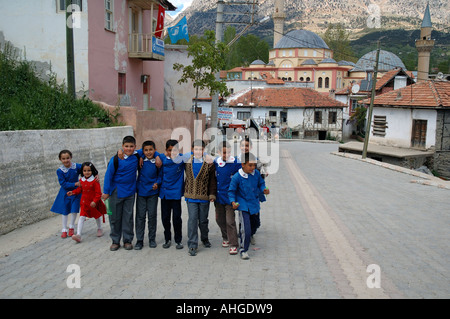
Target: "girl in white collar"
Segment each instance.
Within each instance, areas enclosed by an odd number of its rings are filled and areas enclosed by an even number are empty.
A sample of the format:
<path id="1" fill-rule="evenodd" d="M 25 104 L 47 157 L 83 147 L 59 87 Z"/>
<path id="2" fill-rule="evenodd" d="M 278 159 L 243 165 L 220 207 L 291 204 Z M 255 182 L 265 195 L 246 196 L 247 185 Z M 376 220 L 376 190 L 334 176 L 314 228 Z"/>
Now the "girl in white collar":
<path id="1" fill-rule="evenodd" d="M 95 177 L 99 174 L 95 167 L 91 162 L 84 162 L 81 167 L 83 176 L 80 180 L 80 187 L 72 191 L 67 192 L 68 196 L 76 195 L 82 193 L 80 202 L 81 210 L 77 230 L 77 235 L 73 235 L 71 238 L 77 242 L 81 242 L 81 235 L 84 222 L 87 218 L 92 218 L 96 219 L 97 227 L 97 237 L 103 236 L 103 233 L 101 225 L 100 217 L 103 217 L 103 222 L 105 222 L 106 206 L 101 199 L 102 194 L 100 185 L 97 179 Z"/>
<path id="2" fill-rule="evenodd" d="M 75 221 L 80 209 L 80 195 L 74 196 L 69 198 L 66 192 L 71 191 L 80 186 L 79 177 L 81 173 L 81 164 L 76 163 L 72 163 L 72 153 L 68 150 L 62 150 L 59 154 L 59 159 L 62 164 L 56 171 L 59 183 L 61 187 L 50 210 L 55 213 L 62 215 L 62 229 L 61 238 L 67 238 L 67 236 L 73 236 Z M 69 216 L 71 217 L 70 222 L 68 227 L 68 222 Z"/>

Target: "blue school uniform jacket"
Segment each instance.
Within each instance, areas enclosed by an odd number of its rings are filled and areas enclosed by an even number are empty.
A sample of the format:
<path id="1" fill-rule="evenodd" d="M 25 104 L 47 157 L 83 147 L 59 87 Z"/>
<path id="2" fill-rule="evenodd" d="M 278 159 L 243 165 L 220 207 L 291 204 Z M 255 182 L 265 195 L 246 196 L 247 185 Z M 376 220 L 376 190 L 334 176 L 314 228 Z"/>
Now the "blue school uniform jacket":
<path id="1" fill-rule="evenodd" d="M 180 200 L 184 193 L 184 174 L 185 156 L 179 155 L 174 159 L 169 158 L 165 154 L 161 154 L 160 158 L 163 164 L 162 166 L 161 177 L 162 180 L 159 195 L 160 199 L 176 200 Z"/>
<path id="2" fill-rule="evenodd" d="M 232 177 L 228 192 L 228 195 L 230 202 L 238 202 L 239 204 L 238 210 L 243 211 L 248 211 L 251 215 L 256 214 L 260 212 L 260 194 L 262 194 L 265 188 L 265 182 L 260 173 L 255 169 L 252 174 L 247 174 L 241 169 Z"/>
<path id="3" fill-rule="evenodd" d="M 80 204 L 81 194 L 76 195 L 68 197 L 66 193 L 69 191 L 72 191 L 78 187 L 74 184 L 79 181 L 79 176 L 81 172 L 81 164 L 76 163 L 72 163 L 72 167 L 67 168 L 63 165 L 57 169 L 56 173 L 58 178 L 59 183 L 61 187 L 51 208 L 52 212 L 64 215 L 67 215 L 71 213 L 78 213 L 80 208 Z"/>
<path id="4" fill-rule="evenodd" d="M 136 192 L 136 183 L 137 171 L 139 162 L 136 156 L 132 155 L 133 156 L 125 156 L 124 160 L 120 159 L 118 161 L 118 166 L 117 171 L 115 171 L 114 162 L 114 156 L 110 160 L 105 174 L 104 189 L 104 193 L 111 195 L 116 188 L 117 190 L 117 198 L 123 198 L 128 197 L 134 195 Z"/>
<path id="5" fill-rule="evenodd" d="M 225 163 L 222 158 L 218 156 L 214 162 L 216 173 L 217 185 L 217 189 L 216 202 L 223 205 L 231 205 L 231 201 L 229 199 L 228 195 L 228 191 L 233 175 L 237 173 L 242 166 L 238 161 L 238 159 L 233 157 L 229 158 Z"/>
<path id="6" fill-rule="evenodd" d="M 137 192 L 138 196 L 148 196 L 155 195 L 159 193 L 159 189 L 161 185 L 161 169 L 157 169 L 155 162 L 155 158 L 151 159 L 144 158 L 143 167 L 140 169 L 137 182 Z M 158 189 L 153 190 L 153 186 L 156 182 L 158 185 Z"/>

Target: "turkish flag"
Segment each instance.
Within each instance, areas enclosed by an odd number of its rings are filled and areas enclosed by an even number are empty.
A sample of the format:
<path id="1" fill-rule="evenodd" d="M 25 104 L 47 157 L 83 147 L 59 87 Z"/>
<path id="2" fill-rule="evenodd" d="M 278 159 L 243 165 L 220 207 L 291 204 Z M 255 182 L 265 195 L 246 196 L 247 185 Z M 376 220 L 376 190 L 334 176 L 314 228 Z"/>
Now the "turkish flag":
<path id="1" fill-rule="evenodd" d="M 155 37 L 160 38 L 162 37 L 162 30 L 164 29 L 164 25 L 165 9 L 160 5 L 159 4 L 158 16 L 157 20 L 157 24 L 155 32 Z"/>

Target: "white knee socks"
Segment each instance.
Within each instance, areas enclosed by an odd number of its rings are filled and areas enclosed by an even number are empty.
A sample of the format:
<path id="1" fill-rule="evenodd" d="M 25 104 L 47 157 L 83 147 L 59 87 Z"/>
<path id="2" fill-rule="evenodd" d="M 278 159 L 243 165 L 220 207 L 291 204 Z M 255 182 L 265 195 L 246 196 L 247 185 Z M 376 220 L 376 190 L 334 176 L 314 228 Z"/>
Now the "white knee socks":
<path id="1" fill-rule="evenodd" d="M 77 235 L 81 236 L 83 226 L 86 219 L 86 217 L 81 215 L 78 221 L 77 231 Z M 101 220 L 99 217 L 97 220 L 96 218 L 97 229 L 102 229 L 101 224 Z"/>

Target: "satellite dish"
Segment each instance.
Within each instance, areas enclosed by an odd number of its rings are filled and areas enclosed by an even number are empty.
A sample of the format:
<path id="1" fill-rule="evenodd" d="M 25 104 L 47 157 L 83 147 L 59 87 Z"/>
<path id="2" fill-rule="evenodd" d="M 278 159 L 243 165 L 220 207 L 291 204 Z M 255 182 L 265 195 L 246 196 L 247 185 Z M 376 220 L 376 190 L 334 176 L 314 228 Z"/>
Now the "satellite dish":
<path id="1" fill-rule="evenodd" d="M 360 88 L 361 87 L 357 84 L 353 85 L 351 90 L 353 94 L 354 93 L 355 94 L 359 92 Z"/>
<path id="2" fill-rule="evenodd" d="M 441 72 L 440 71 L 437 75 L 438 80 L 439 79 L 443 79 L 444 78 L 444 74 Z"/>

